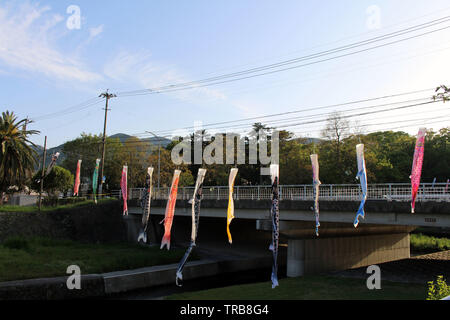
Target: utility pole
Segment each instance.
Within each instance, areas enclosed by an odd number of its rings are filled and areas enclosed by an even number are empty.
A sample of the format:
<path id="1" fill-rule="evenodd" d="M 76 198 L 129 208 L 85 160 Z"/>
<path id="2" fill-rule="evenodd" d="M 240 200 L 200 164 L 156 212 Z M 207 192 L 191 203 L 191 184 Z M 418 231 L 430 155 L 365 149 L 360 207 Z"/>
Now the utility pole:
<path id="1" fill-rule="evenodd" d="M 104 125 L 103 136 L 102 147 L 101 168 L 100 181 L 98 193 L 99 197 L 102 197 L 102 189 L 104 173 L 104 161 L 105 157 L 106 137 L 106 128 L 107 118 L 108 106 L 108 102 L 110 98 L 117 97 L 115 96 L 117 95 L 108 93 L 108 89 L 107 88 L 106 92 L 100 94 L 99 97 L 104 98 L 105 98 L 105 112 Z"/>
<path id="2" fill-rule="evenodd" d="M 159 142 L 158 145 L 158 181 L 157 186 L 159 191 L 160 185 L 160 156 L 161 142 L 161 138 L 157 136 L 153 133 L 149 131 L 146 131 L 146 132 L 151 134 L 156 138 L 157 138 Z"/>
<path id="3" fill-rule="evenodd" d="M 40 183 L 39 202 L 39 206 L 38 204 L 39 210 L 40 211 L 41 211 L 41 207 L 43 187 L 43 183 L 45 171 L 45 167 L 46 151 L 47 136 L 45 136 L 44 145 L 44 149 L 42 163 L 42 171 Z"/>

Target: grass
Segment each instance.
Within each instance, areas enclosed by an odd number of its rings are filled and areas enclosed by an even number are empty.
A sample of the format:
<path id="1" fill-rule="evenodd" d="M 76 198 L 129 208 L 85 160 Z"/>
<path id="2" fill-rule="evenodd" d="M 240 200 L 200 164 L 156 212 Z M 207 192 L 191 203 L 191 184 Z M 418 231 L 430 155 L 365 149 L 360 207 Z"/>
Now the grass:
<path id="1" fill-rule="evenodd" d="M 55 210 L 68 209 L 88 205 L 93 205 L 95 201 L 91 200 L 87 200 L 85 201 L 77 202 L 77 203 L 61 205 L 53 206 L 42 206 L 41 209 L 42 212 L 55 211 Z M 7 205 L 0 205 L 0 212 L 38 212 L 38 205 L 29 206 Z M 98 203 L 113 201 L 115 199 L 98 199 Z"/>
<path id="2" fill-rule="evenodd" d="M 214 289 L 176 294 L 166 297 L 167 300 L 425 300 L 427 293 L 427 284 L 414 284 L 398 283 L 386 281 L 381 281 L 381 289 L 377 290 L 369 290 L 366 285 L 366 279 L 345 278 L 329 276 L 305 276 L 296 278 L 287 278 L 279 280 L 279 287 L 272 289 L 270 282 L 266 282 L 242 285 L 238 285 Z"/>
<path id="3" fill-rule="evenodd" d="M 82 243 L 69 240 L 58 240 L 47 238 L 32 238 L 26 239 L 17 237 L 5 240 L 0 246 L 0 281 L 5 281 L 46 277 L 65 276 L 68 265 L 79 265 L 82 274 L 100 273 L 173 263 L 178 262 L 184 254 L 184 249 L 161 250 L 156 247 L 149 247 L 131 243 L 99 244 Z"/>
<path id="4" fill-rule="evenodd" d="M 420 234 L 411 234 L 410 238 L 410 242 L 411 250 L 415 252 L 426 253 L 441 251 L 450 250 L 450 238 L 439 238 L 419 233 Z"/>

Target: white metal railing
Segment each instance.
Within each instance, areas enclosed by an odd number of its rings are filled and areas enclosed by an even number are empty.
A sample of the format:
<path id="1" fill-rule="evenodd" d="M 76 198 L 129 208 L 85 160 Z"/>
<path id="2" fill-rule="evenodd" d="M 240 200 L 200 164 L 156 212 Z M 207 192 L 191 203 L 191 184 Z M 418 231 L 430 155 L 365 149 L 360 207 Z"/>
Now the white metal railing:
<path id="1" fill-rule="evenodd" d="M 411 197 L 411 185 L 403 183 L 387 183 L 385 184 L 374 184 L 368 185 L 368 200 L 406 201 L 410 201 Z M 321 184 L 319 190 L 319 196 L 320 200 L 336 201 L 340 200 L 351 201 L 359 201 L 361 198 L 360 184 Z M 450 201 L 450 186 L 446 183 L 422 183 L 418 191 L 417 201 Z M 271 199 L 272 194 L 271 186 L 265 185 L 260 186 L 235 186 L 234 191 L 234 199 L 239 200 L 260 200 Z M 313 189 L 312 185 L 280 185 L 279 191 L 280 195 L 280 200 L 313 200 Z M 224 200 L 228 199 L 228 186 L 203 186 L 203 199 L 207 199 Z M 167 199 L 170 190 L 169 186 L 168 187 L 154 188 L 152 194 L 152 199 Z M 191 199 L 193 195 L 194 187 L 183 187 L 178 190 L 177 199 Z M 128 199 L 141 199 L 145 189 L 143 188 L 134 188 L 129 190 Z M 120 198 L 121 194 L 121 190 L 114 190 L 111 195 Z"/>

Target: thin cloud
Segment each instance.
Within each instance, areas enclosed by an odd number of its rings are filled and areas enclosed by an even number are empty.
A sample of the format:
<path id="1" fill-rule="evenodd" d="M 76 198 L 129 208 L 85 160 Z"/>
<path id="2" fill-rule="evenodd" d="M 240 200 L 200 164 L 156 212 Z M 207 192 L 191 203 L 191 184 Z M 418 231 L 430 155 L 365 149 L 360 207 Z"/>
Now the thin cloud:
<path id="1" fill-rule="evenodd" d="M 104 74 L 108 77 L 122 83 L 132 84 L 143 89 L 148 88 L 153 88 L 169 84 L 189 82 L 193 80 L 183 74 L 175 67 L 164 64 L 153 60 L 149 52 L 143 51 L 135 53 L 131 53 L 126 51 L 121 51 L 105 64 L 104 69 Z M 225 94 L 219 90 L 199 87 L 190 90 L 167 93 L 178 100 L 196 102 L 200 102 L 207 98 L 212 98 L 222 100 L 226 99 Z"/>
<path id="2" fill-rule="evenodd" d="M 90 39 L 92 39 L 96 37 L 102 33 L 104 28 L 104 26 L 103 24 L 96 27 L 93 27 L 89 29 L 89 35 Z"/>
<path id="3" fill-rule="evenodd" d="M 17 7 L 7 4 L 0 6 L 0 63 L 6 69 L 21 70 L 27 72 L 33 72 L 43 74 L 49 77 L 65 80 L 76 80 L 82 82 L 90 82 L 102 79 L 101 75 L 90 71 L 77 59 L 73 58 L 65 53 L 61 52 L 53 42 L 50 35 L 51 29 L 58 25 L 63 21 L 63 17 L 57 14 L 51 14 L 51 8 L 48 6 L 40 7 L 39 5 L 26 2 Z"/>

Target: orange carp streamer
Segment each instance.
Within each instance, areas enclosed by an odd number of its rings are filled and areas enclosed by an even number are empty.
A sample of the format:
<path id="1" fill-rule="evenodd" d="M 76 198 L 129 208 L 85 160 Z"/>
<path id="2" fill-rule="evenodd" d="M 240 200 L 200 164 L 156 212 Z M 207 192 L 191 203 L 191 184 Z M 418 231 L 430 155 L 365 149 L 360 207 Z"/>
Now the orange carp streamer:
<path id="1" fill-rule="evenodd" d="M 171 231 L 173 220 L 177 195 L 179 179 L 181 171 L 179 170 L 175 170 L 170 191 L 165 213 L 165 217 L 163 221 L 164 223 L 165 232 L 161 242 L 161 249 L 166 245 L 168 251 L 170 249 L 170 245 Z"/>
<path id="2" fill-rule="evenodd" d="M 80 179 L 80 174 L 82 159 L 78 160 L 77 165 L 75 178 L 74 189 L 73 195 L 76 196 L 74 195 L 78 196 L 79 195 Z"/>

